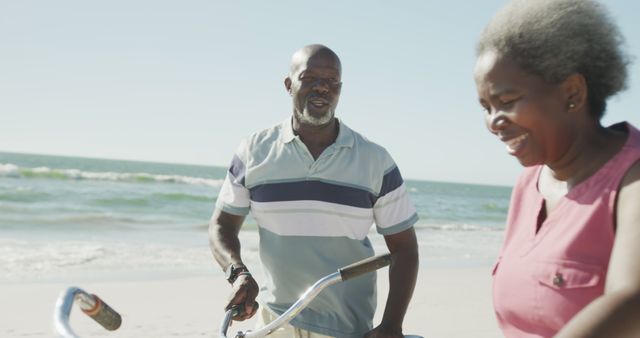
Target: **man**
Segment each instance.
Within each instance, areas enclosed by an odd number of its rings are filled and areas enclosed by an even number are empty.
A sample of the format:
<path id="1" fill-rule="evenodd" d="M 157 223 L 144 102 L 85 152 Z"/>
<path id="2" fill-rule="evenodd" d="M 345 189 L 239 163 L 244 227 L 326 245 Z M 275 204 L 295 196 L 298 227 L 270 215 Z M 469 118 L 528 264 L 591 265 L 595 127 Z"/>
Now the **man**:
<path id="1" fill-rule="evenodd" d="M 242 142 L 233 160 L 217 200 L 210 227 L 210 239 L 213 256 L 225 271 L 232 286 L 232 296 L 227 308 L 237 304 L 244 304 L 245 311 L 233 319 L 242 320 L 252 317 L 259 309 L 255 300 L 258 293 L 257 283 L 242 262 L 238 233 L 249 210 L 259 226 L 260 254 L 267 280 L 261 294 L 260 323 L 271 321 L 281 314 L 315 281 L 341 267 L 374 255 L 367 234 L 374 221 L 378 232 L 383 235 L 392 257 L 390 271 L 390 289 L 382 322 L 372 330 L 372 323 L 376 302 L 375 273 L 369 274 L 327 288 L 283 330 L 276 333 L 276 337 L 321 337 L 356 338 L 402 337 L 402 322 L 415 285 L 418 266 L 418 248 L 413 225 L 417 220 L 415 209 L 409 200 L 400 172 L 385 149 L 369 141 L 350 129 L 334 116 L 341 90 L 341 62 L 333 51 L 323 45 L 309 45 L 294 53 L 289 74 L 283 83 L 293 102 L 293 115 L 281 124 L 254 134 Z"/>

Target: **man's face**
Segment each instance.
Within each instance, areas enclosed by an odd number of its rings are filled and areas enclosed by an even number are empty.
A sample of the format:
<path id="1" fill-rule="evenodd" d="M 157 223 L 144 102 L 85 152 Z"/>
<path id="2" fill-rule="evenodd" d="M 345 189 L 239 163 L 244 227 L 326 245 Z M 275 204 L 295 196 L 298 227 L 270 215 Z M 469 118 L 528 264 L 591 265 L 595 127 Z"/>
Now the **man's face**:
<path id="1" fill-rule="evenodd" d="M 340 61 L 331 53 L 321 51 L 307 57 L 302 56 L 297 65 L 293 65 L 291 74 L 285 81 L 285 85 L 293 100 L 294 116 L 301 124 L 317 126 L 324 125 L 330 122 L 334 116 L 339 99 L 342 84 L 341 79 L 341 68 Z"/>

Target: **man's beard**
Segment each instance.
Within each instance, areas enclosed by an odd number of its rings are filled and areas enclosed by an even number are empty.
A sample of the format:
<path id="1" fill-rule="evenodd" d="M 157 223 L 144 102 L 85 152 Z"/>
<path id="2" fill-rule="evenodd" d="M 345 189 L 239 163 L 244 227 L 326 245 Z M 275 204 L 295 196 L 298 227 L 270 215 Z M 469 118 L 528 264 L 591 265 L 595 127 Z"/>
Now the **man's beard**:
<path id="1" fill-rule="evenodd" d="M 319 126 L 327 124 L 333 117 L 335 112 L 334 110 L 327 110 L 323 115 L 317 116 L 310 114 L 306 108 L 301 113 L 296 110 L 294 112 L 298 121 L 303 124 L 314 126 Z"/>

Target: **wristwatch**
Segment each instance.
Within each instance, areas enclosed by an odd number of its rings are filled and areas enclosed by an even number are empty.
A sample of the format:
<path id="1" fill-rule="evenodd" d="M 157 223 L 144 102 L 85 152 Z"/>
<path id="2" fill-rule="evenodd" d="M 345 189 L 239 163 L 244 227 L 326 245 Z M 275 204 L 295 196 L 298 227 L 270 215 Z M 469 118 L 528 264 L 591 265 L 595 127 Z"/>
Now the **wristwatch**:
<path id="1" fill-rule="evenodd" d="M 231 284 L 233 284 L 238 277 L 240 273 L 244 272 L 247 273 L 249 272 L 248 268 L 245 265 L 241 264 L 237 264 L 231 263 L 225 272 L 227 281 Z"/>

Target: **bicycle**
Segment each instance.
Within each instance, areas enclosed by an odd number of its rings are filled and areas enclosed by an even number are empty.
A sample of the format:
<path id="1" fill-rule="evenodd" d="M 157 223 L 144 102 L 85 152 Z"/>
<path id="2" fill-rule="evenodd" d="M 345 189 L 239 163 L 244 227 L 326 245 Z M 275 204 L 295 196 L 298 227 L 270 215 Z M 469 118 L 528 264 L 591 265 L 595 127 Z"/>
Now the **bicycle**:
<path id="1" fill-rule="evenodd" d="M 391 254 L 385 254 L 368 258 L 339 269 L 335 272 L 320 279 L 315 283 L 287 310 L 272 322 L 254 331 L 249 330 L 245 332 L 239 331 L 234 337 L 228 337 L 227 332 L 234 316 L 241 309 L 236 307 L 227 311 L 224 316 L 218 332 L 218 338 L 261 338 L 267 336 L 280 327 L 287 324 L 311 302 L 323 289 L 337 283 L 375 271 L 391 264 Z M 73 331 L 69 324 L 70 313 L 74 303 L 77 302 L 82 311 L 93 319 L 106 329 L 111 331 L 116 330 L 120 327 L 122 320 L 120 315 L 112 308 L 96 295 L 90 294 L 78 287 L 70 287 L 61 293 L 56 302 L 54 313 L 54 328 L 59 337 L 66 338 L 80 338 Z M 415 335 L 405 335 L 405 338 L 423 338 Z"/>

